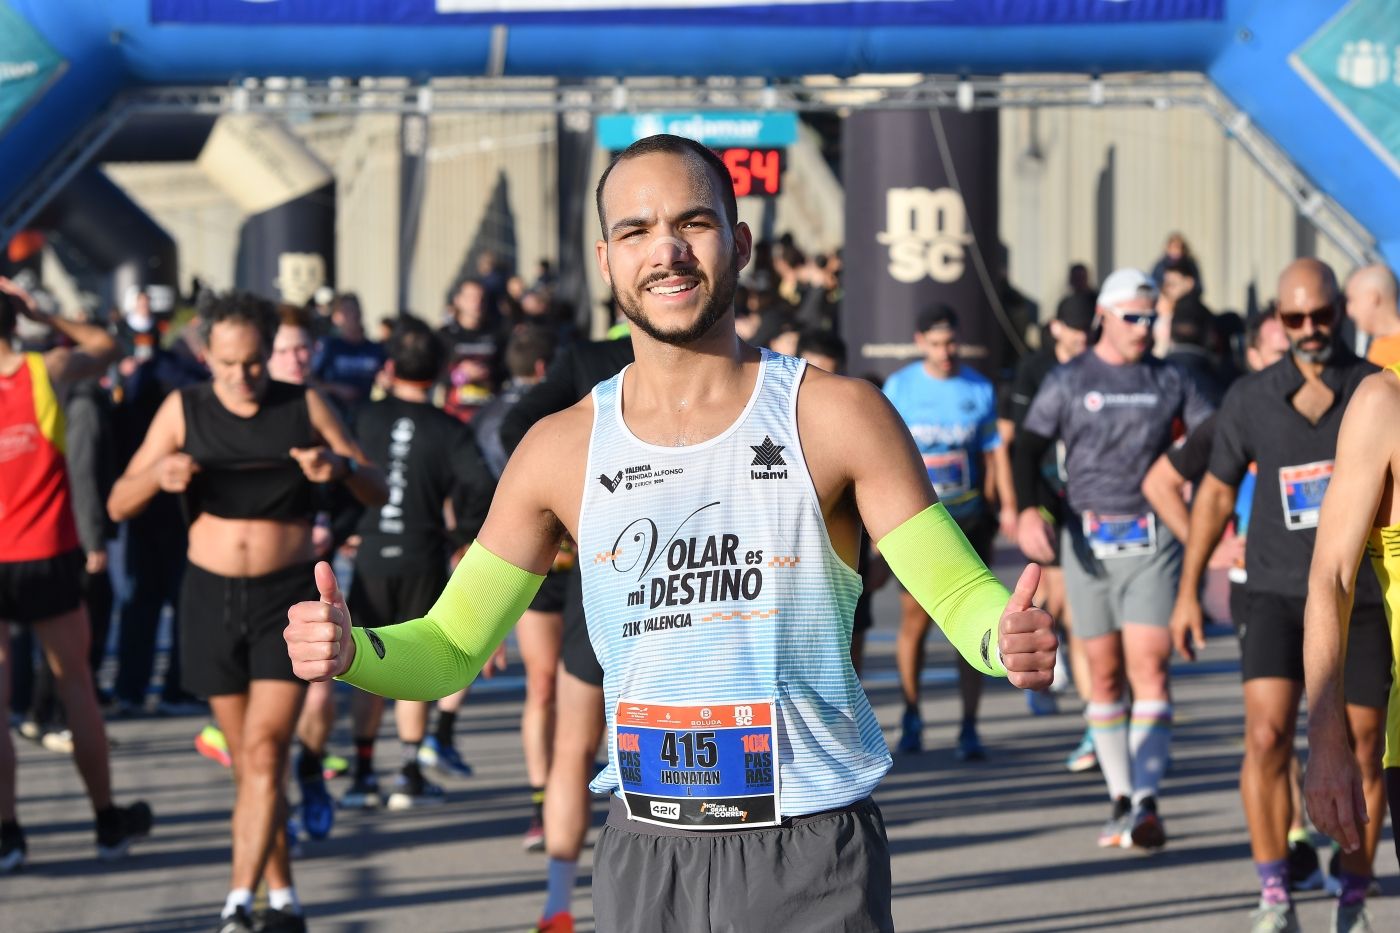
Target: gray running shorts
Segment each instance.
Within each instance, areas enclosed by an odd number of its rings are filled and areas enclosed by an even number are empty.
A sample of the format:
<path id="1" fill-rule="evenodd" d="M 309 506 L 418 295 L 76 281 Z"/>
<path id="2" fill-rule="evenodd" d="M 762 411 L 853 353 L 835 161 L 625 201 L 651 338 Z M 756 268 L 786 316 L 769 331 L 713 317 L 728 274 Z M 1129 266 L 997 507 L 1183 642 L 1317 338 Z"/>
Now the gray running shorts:
<path id="1" fill-rule="evenodd" d="M 870 797 L 843 808 L 786 820 L 782 827 L 729 831 L 684 831 L 628 820 L 622 799 L 613 796 L 607 823 L 597 841 L 594 854 L 593 893 L 596 928 L 607 933 L 818 933 L 887 933 L 892 930 L 890 856 L 882 815 Z"/>
<path id="2" fill-rule="evenodd" d="M 1181 570 L 1182 547 L 1162 522 L 1157 523 L 1157 547 L 1155 553 L 1143 556 L 1124 556 L 1101 559 L 1094 555 L 1079 523 L 1071 515 L 1061 533 L 1061 556 L 1067 599 L 1073 615 L 1073 634 L 1079 638 L 1089 638 L 1120 631 L 1124 622 L 1163 627 L 1169 626 Z"/>

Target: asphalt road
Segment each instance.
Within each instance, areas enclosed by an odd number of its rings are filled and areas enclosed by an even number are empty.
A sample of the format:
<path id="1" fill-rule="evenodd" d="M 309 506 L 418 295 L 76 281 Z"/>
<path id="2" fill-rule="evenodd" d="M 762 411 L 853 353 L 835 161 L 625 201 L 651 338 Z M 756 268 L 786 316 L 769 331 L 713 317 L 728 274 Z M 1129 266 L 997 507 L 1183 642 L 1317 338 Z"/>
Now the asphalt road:
<path id="1" fill-rule="evenodd" d="M 1237 655 L 1232 637 L 1215 638 L 1199 664 L 1177 670 L 1175 756 L 1162 799 L 1170 844 L 1157 856 L 1097 849 L 1094 839 L 1108 807 L 1099 773 L 1068 774 L 1062 760 L 1084 730 L 1077 700 L 1066 698 L 1059 715 L 1032 718 L 1020 694 L 1002 683 L 988 686 L 981 726 L 990 757 L 984 764 L 959 764 L 950 753 L 958 718 L 951 650 L 933 637 L 924 706 L 928 752 L 899 758 L 876 796 L 887 820 L 893 853 L 894 915 L 900 931 L 1075 931 L 1121 929 L 1202 933 L 1247 929 L 1257 890 L 1236 789 L 1241 729 Z M 123 801 L 142 795 L 158 813 L 155 834 L 126 861 L 108 865 L 95 861 L 91 815 L 69 759 L 18 739 L 21 817 L 29 836 L 30 864 L 23 873 L 0 878 L 0 931 L 211 931 L 226 891 L 231 784 L 227 772 L 192 751 L 203 718 L 132 719 L 112 724 L 114 782 Z M 528 929 L 542 907 L 545 859 L 520 849 L 529 811 L 518 733 L 522 672 L 514 662 L 504 679 L 471 697 L 458 723 L 459 745 L 478 771 L 470 780 L 447 780 L 448 802 L 442 807 L 403 813 L 341 814 L 329 840 L 306 844 L 293 869 L 313 930 L 514 933 Z M 866 684 L 892 740 L 900 713 L 893 666 L 894 600 L 887 591 L 879 596 Z M 1322 893 L 1301 894 L 1300 915 L 1306 930 L 1327 930 L 1333 901 Z M 574 904 L 580 930 L 591 930 L 590 851 L 585 852 Z M 1400 901 L 1388 896 L 1372 901 L 1377 930 L 1400 930 Z M 1396 865 L 1388 829 L 1377 861 L 1383 887 L 1394 893 Z M 385 776 L 399 755 L 387 719 L 378 757 Z M 349 755 L 348 721 L 341 718 L 334 746 Z M 603 801 L 596 801 L 595 826 L 602 821 Z"/>

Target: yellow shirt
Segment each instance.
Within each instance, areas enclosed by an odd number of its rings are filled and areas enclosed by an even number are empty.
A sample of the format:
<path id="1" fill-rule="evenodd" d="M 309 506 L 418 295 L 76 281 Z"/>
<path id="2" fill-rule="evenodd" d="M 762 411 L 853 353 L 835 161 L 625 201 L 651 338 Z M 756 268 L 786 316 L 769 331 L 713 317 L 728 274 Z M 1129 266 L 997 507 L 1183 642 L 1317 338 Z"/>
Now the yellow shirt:
<path id="1" fill-rule="evenodd" d="M 1384 607 L 1390 631 L 1393 658 L 1400 658 L 1400 523 L 1381 528 L 1374 528 L 1368 538 L 1366 549 L 1378 577 L 1383 597 Z M 1385 749 L 1383 763 L 1385 768 L 1400 767 L 1400 684 L 1394 677 L 1394 668 L 1392 668 L 1392 684 L 1388 702 Z M 1394 362 L 1388 368 L 1400 378 L 1400 362 Z"/>

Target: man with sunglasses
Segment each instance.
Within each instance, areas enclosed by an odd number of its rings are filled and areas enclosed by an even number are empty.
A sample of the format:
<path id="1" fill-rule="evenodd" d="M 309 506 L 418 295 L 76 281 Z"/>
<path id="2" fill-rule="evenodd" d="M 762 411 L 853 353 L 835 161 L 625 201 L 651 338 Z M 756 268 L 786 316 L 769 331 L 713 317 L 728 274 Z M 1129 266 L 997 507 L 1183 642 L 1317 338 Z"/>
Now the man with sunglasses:
<path id="1" fill-rule="evenodd" d="M 1310 565 L 1323 495 L 1331 478 L 1343 411 L 1360 382 L 1377 368 L 1354 355 L 1334 336 L 1343 308 L 1333 270 L 1315 259 L 1300 259 L 1286 267 L 1278 283 L 1278 316 L 1290 341 L 1290 353 L 1268 368 L 1240 379 L 1227 394 L 1218 418 L 1208 471 L 1196 492 L 1172 628 L 1177 651 L 1191 659 L 1204 642 L 1199 591 L 1204 568 L 1235 508 L 1237 493 L 1251 462 L 1257 463 L 1243 605 L 1242 671 L 1245 706 L 1245 752 L 1240 775 L 1241 793 L 1262 893 L 1253 928 L 1258 931 L 1290 931 L 1298 928 L 1289 893 L 1287 834 L 1291 816 L 1290 767 L 1299 701 L 1304 685 L 1304 616 Z M 1346 710 L 1370 817 L 1361 849 L 1342 854 L 1339 899 L 1334 930 L 1369 930 L 1364 904 L 1381 827 L 1384 792 L 1380 756 L 1392 658 L 1375 574 L 1364 572 L 1358 578 L 1346 666 Z"/>
<path id="2" fill-rule="evenodd" d="M 1142 495 L 1140 485 L 1151 464 L 1171 445 L 1179 420 L 1192 429 L 1210 416 L 1214 408 L 1180 368 L 1150 355 L 1156 287 L 1141 270 L 1119 269 L 1103 283 L 1095 310 L 1102 325 L 1102 337 L 1091 350 L 1050 372 L 1039 390 L 1017 436 L 1014 467 L 1018 503 L 1035 503 L 1034 487 L 1043 454 L 1057 437 L 1066 446 L 1067 506 L 1060 550 L 1068 602 L 1088 661 L 1092 689 L 1086 715 L 1113 809 L 1099 837 L 1099 846 L 1156 849 L 1165 844 L 1165 833 L 1157 809 L 1157 793 L 1168 755 L 1171 727 L 1168 668 L 1171 645 L 1167 624 L 1181 560 L 1181 546 Z M 1018 535 L 1021 548 L 1031 560 L 1048 561 L 1053 557 L 1053 530 L 1035 505 L 1020 511 Z M 1131 710 L 1125 700 L 1125 679 L 1132 692 Z"/>

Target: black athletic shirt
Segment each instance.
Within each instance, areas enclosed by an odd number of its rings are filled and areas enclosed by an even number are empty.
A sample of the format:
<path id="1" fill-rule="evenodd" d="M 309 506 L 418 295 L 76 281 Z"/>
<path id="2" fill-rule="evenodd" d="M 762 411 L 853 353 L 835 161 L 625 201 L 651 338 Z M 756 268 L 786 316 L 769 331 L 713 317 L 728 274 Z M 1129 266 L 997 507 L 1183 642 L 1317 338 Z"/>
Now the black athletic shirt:
<path id="1" fill-rule="evenodd" d="M 355 421 L 355 436 L 368 457 L 383 468 L 390 496 L 384 506 L 365 510 L 356 529 L 362 540 L 356 559 L 356 567 L 377 575 L 396 575 L 414 572 L 434 561 L 445 562 L 451 550 L 474 539 L 484 519 L 496 486 L 476 446 L 471 429 L 432 405 L 389 397 L 361 409 Z M 450 497 L 457 525 L 450 535 L 444 522 L 443 505 Z"/>
<path id="2" fill-rule="evenodd" d="M 1218 414 L 1217 412 L 1198 426 L 1166 452 L 1168 460 L 1176 471 L 1186 480 L 1194 484 L 1199 482 L 1205 473 L 1209 465 Z"/>
<path id="3" fill-rule="evenodd" d="M 189 522 L 203 512 L 228 519 L 263 519 L 310 522 L 315 516 L 314 488 L 290 453 L 290 449 L 314 447 L 318 443 L 310 421 L 306 387 L 270 381 L 254 415 L 244 418 L 228 410 L 216 397 L 212 383 L 201 383 L 180 389 L 185 423 L 184 451 L 201 467 L 188 486 L 184 498 Z"/>
<path id="4" fill-rule="evenodd" d="M 1304 378 L 1290 354 L 1264 370 L 1240 378 L 1227 393 L 1218 416 L 1209 464 L 1210 473 L 1227 485 L 1238 488 L 1251 462 L 1258 464 L 1246 553 L 1247 588 L 1299 598 L 1306 596 L 1309 570 L 1316 533 L 1316 506 L 1328 481 L 1343 413 L 1359 382 L 1379 368 L 1355 356 L 1338 340 L 1320 378 L 1334 393 L 1333 404 L 1315 426 L 1293 407 L 1292 398 L 1304 386 Z M 1357 579 L 1356 604 L 1378 606 L 1381 599 L 1376 577 L 1363 563 Z"/>

